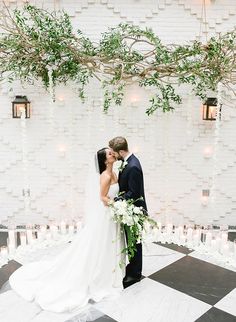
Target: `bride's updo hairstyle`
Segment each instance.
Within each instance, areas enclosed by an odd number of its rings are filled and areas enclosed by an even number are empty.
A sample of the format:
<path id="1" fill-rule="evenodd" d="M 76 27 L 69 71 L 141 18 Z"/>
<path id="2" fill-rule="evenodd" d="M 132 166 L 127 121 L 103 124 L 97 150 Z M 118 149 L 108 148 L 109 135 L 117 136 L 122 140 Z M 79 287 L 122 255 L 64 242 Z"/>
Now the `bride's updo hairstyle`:
<path id="1" fill-rule="evenodd" d="M 100 174 L 104 171 L 106 170 L 106 163 L 105 165 L 106 159 L 106 152 L 107 148 L 103 148 L 98 151 L 97 152 L 97 156 L 99 171 Z"/>

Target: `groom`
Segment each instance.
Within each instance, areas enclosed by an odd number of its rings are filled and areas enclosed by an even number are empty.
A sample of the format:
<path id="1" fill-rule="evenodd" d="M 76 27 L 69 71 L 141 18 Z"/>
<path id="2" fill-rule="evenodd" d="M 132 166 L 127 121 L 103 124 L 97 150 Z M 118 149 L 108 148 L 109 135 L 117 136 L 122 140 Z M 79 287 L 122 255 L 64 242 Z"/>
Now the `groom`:
<path id="1" fill-rule="evenodd" d="M 121 168 L 118 179 L 119 185 L 119 191 L 123 192 L 122 197 L 127 200 L 131 199 L 135 200 L 142 197 L 142 199 L 135 202 L 136 207 L 142 206 L 146 211 L 147 209 L 145 200 L 144 187 L 143 174 L 141 166 L 139 161 L 136 156 L 129 152 L 127 140 L 123 137 L 116 137 L 109 141 L 109 146 L 117 160 L 122 160 L 123 162 Z M 124 288 L 125 288 L 135 283 L 140 281 L 142 273 L 142 244 L 138 243 L 136 246 L 136 251 L 134 256 L 126 267 L 126 274 L 123 280 L 123 284 Z M 127 241 L 127 234 L 126 239 Z"/>

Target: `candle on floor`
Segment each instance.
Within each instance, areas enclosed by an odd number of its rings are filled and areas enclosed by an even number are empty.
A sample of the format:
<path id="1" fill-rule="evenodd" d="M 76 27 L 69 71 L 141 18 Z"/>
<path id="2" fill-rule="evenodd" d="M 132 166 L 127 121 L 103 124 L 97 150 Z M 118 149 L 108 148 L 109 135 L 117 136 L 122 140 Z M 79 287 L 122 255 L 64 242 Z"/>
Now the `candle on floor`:
<path id="1" fill-rule="evenodd" d="M 43 241 L 45 236 L 41 231 L 42 230 L 38 230 L 37 233 L 37 237 L 38 241 Z"/>
<path id="2" fill-rule="evenodd" d="M 167 223 L 167 233 L 171 234 L 172 232 L 173 226 L 170 222 L 168 225 Z"/>
<path id="3" fill-rule="evenodd" d="M 160 230 L 156 227 L 154 227 L 152 231 L 152 233 L 154 241 L 158 242 L 160 239 Z"/>
<path id="4" fill-rule="evenodd" d="M 47 231 L 47 227 L 43 225 L 43 226 L 40 227 L 40 231 L 43 236 L 45 237 Z"/>
<path id="5" fill-rule="evenodd" d="M 206 243 L 205 243 L 207 247 L 211 247 L 212 235 L 212 234 L 209 230 L 206 234 Z"/>
<path id="6" fill-rule="evenodd" d="M 8 248 L 9 254 L 10 254 L 14 253 L 16 248 L 15 249 L 15 244 L 8 243 L 10 244 L 8 244 Z"/>
<path id="7" fill-rule="evenodd" d="M 212 239 L 211 242 L 211 248 L 213 252 L 217 252 L 218 251 L 217 246 L 217 241 L 214 239 Z"/>
<path id="8" fill-rule="evenodd" d="M 192 241 L 193 234 L 193 230 L 190 226 L 187 230 L 187 241 L 190 242 Z"/>
<path id="9" fill-rule="evenodd" d="M 234 241 L 234 250 L 233 248 L 234 255 L 235 260 L 236 258 L 236 238 Z"/>
<path id="10" fill-rule="evenodd" d="M 32 245 L 36 243 L 37 239 L 36 240 L 36 236 L 37 235 L 33 234 L 32 235 L 31 243 Z"/>
<path id="11" fill-rule="evenodd" d="M 9 229 L 8 232 L 8 240 L 9 244 L 13 245 L 17 246 L 16 245 L 15 230 L 13 229 Z"/>
<path id="12" fill-rule="evenodd" d="M 74 232 L 74 225 L 69 225 L 69 234 L 71 234 L 71 236 Z"/>
<path id="13" fill-rule="evenodd" d="M 228 242 L 224 244 L 222 248 L 222 254 L 226 256 L 229 256 L 230 252 L 230 250 Z"/>
<path id="14" fill-rule="evenodd" d="M 21 232 L 20 235 L 20 242 L 21 246 L 25 246 L 26 244 L 26 233 L 25 232 Z"/>
<path id="15" fill-rule="evenodd" d="M 77 233 L 81 228 L 82 224 L 81 221 L 78 221 L 76 224 Z"/>
<path id="16" fill-rule="evenodd" d="M 53 239 L 56 239 L 58 235 L 58 227 L 56 225 L 52 225 L 51 224 L 50 229 Z"/>
<path id="17" fill-rule="evenodd" d="M 199 246 L 200 242 L 201 234 L 200 229 L 197 229 L 193 235 L 193 242 L 194 246 Z"/>
<path id="18" fill-rule="evenodd" d="M 60 225 L 60 229 L 62 234 L 66 234 L 66 223 L 63 221 L 61 221 Z"/>
<path id="19" fill-rule="evenodd" d="M 47 232 L 46 235 L 46 240 L 49 241 L 53 238 L 52 237 L 51 232 Z"/>
<path id="20" fill-rule="evenodd" d="M 0 249 L 0 251 L 1 257 L 6 258 L 7 258 L 8 254 L 8 250 L 6 246 L 2 246 Z"/>
<path id="21" fill-rule="evenodd" d="M 217 252 L 220 252 L 221 244 L 221 239 L 218 235 L 216 238 L 216 246 Z"/>
<path id="22" fill-rule="evenodd" d="M 179 226 L 177 230 L 178 234 L 179 237 L 183 235 L 184 231 L 184 230 L 183 226 Z"/>
<path id="23" fill-rule="evenodd" d="M 28 229 L 30 228 L 26 229 L 27 242 L 28 244 L 32 244 L 32 240 L 33 238 L 32 233 L 32 229 Z"/>
<path id="24" fill-rule="evenodd" d="M 221 236 L 222 244 L 223 244 L 228 241 L 228 233 L 222 233 Z"/>
<path id="25" fill-rule="evenodd" d="M 182 234 L 180 237 L 180 244 L 184 246 L 186 241 L 186 239 L 185 235 Z"/>

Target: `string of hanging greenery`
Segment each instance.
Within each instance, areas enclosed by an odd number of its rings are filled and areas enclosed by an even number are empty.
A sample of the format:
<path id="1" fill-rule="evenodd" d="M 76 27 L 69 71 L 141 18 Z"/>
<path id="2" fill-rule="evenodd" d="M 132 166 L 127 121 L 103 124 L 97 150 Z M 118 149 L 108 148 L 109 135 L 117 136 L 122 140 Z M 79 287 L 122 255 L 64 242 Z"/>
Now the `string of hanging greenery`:
<path id="1" fill-rule="evenodd" d="M 150 98 L 150 105 L 145 112 L 149 115 L 160 108 L 164 112 L 173 110 L 176 103 L 181 103 L 181 97 L 178 93 L 178 87 L 182 84 L 190 84 L 195 95 L 204 99 L 208 90 L 216 90 L 218 82 L 233 90 L 236 79 L 236 29 L 232 31 L 210 39 L 205 45 L 197 41 L 187 45 L 164 45 L 159 38 L 150 28 L 143 29 L 137 26 L 126 24 L 120 24 L 115 28 L 111 28 L 101 35 L 101 39 L 98 43 L 94 43 L 79 30 L 74 32 L 68 14 L 62 11 L 58 12 L 50 12 L 27 4 L 22 10 L 9 11 L 7 7 L 2 11 L 0 26 L 2 30 L 0 37 L 0 80 L 6 80 L 11 82 L 17 79 L 32 83 L 36 80 L 40 80 L 47 89 L 50 83 L 50 77 L 54 86 L 71 81 L 77 82 L 80 98 L 85 99 L 85 88 L 92 77 L 100 80 L 104 95 L 104 110 L 107 111 L 112 102 L 118 105 L 122 103 L 125 88 L 128 84 L 136 82 L 139 86 L 152 88 L 154 91 Z"/>

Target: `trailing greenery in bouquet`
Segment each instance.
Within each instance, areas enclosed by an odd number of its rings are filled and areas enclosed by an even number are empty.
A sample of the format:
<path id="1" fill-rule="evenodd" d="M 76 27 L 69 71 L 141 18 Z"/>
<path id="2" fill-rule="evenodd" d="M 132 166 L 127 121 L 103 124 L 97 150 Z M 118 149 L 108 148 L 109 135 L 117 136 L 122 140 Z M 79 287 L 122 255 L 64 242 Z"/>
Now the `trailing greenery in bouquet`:
<path id="1" fill-rule="evenodd" d="M 141 198 L 135 200 L 131 199 L 128 200 L 122 199 L 115 201 L 111 201 L 109 205 L 111 212 L 112 219 L 117 223 L 121 225 L 121 230 L 127 234 L 127 243 L 126 247 L 121 251 L 127 255 L 128 255 L 129 260 L 133 258 L 135 254 L 136 248 L 136 244 L 142 242 L 144 234 L 151 229 L 155 227 L 158 228 L 157 222 L 148 216 L 146 210 L 142 207 L 135 206 L 135 202 L 143 199 Z"/>

